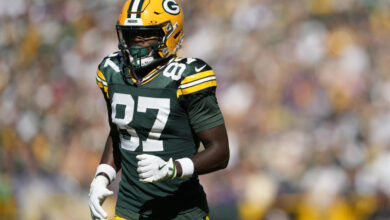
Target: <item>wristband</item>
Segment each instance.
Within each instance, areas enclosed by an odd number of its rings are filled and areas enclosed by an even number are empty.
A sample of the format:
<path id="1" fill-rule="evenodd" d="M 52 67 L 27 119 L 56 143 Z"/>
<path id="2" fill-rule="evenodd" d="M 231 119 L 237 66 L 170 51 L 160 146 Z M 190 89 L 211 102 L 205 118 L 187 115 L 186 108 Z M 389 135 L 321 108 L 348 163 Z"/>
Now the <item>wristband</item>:
<path id="1" fill-rule="evenodd" d="M 101 164 L 99 165 L 98 165 L 95 176 L 99 174 L 99 173 L 103 173 L 105 174 L 109 177 L 109 181 L 110 183 L 114 181 L 116 177 L 116 170 L 111 166 L 107 164 Z"/>
<path id="2" fill-rule="evenodd" d="M 181 177 L 183 178 L 187 177 L 191 177 L 193 175 L 194 171 L 194 165 L 191 159 L 189 158 L 182 158 L 177 160 L 175 160 L 179 162 L 182 168 L 182 173 Z"/>

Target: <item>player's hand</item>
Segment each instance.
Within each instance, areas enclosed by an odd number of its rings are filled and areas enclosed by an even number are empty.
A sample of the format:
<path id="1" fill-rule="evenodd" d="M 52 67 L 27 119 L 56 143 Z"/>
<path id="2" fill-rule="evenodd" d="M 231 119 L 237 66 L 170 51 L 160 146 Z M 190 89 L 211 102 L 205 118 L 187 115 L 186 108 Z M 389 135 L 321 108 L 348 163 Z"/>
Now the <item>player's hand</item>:
<path id="1" fill-rule="evenodd" d="M 164 180 L 169 178 L 172 179 L 176 176 L 176 167 L 174 162 L 171 157 L 168 161 L 165 161 L 159 157 L 152 155 L 144 154 L 143 154 L 135 156 L 138 160 L 138 164 L 137 173 L 138 171 L 140 181 L 145 182 L 156 182 Z"/>
<path id="2" fill-rule="evenodd" d="M 93 179 L 93 180 L 90 187 L 89 200 L 89 206 L 91 214 L 93 220 L 100 220 L 107 219 L 107 214 L 103 209 L 101 205 L 107 197 L 113 195 L 113 191 L 111 191 L 107 188 L 108 184 L 108 180 L 105 176 L 99 175 Z"/>

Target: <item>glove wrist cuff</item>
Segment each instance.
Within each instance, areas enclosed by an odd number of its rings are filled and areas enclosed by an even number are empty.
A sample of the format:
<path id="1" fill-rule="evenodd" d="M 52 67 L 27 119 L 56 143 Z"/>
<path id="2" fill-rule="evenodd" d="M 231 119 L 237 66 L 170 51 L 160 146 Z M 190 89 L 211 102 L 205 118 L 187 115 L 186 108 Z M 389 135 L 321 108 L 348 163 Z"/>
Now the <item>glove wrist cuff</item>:
<path id="1" fill-rule="evenodd" d="M 108 180 L 105 176 L 101 175 L 99 175 L 95 177 L 95 185 L 104 185 L 106 188 L 109 184 L 109 178 Z"/>
<path id="2" fill-rule="evenodd" d="M 109 179 L 107 180 L 109 180 L 109 184 L 115 180 L 116 174 L 116 170 L 111 166 L 107 164 L 100 164 L 97 168 L 96 172 L 95 177 L 100 173 L 102 173 L 106 175 Z"/>

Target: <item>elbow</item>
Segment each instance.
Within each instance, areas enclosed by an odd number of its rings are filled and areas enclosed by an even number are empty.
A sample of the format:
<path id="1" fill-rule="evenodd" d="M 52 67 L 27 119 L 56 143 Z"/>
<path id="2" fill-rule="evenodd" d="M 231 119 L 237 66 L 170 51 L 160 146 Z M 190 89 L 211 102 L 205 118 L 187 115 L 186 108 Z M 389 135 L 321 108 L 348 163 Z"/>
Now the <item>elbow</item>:
<path id="1" fill-rule="evenodd" d="M 223 155 L 220 166 L 220 169 L 224 169 L 227 168 L 227 167 L 229 163 L 230 156 L 229 147 L 227 147 L 227 149 Z"/>
<path id="2" fill-rule="evenodd" d="M 224 161 L 222 164 L 221 164 L 219 168 L 220 170 L 225 169 L 227 168 L 229 160 Z"/>

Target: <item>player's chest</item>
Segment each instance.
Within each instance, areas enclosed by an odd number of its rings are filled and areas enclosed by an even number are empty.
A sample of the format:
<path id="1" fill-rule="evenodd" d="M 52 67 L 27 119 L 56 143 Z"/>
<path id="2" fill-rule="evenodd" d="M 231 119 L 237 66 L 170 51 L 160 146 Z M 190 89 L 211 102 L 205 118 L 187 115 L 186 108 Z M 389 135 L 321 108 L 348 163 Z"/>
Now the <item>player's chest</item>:
<path id="1" fill-rule="evenodd" d="M 142 132 L 142 130 L 149 130 L 154 126 L 166 127 L 170 123 L 177 120 L 185 120 L 187 116 L 182 107 L 179 103 L 177 97 L 177 90 L 174 88 L 158 88 L 138 87 L 133 85 L 121 84 L 110 84 L 108 92 L 109 92 L 111 107 L 111 120 L 120 127 L 129 126 L 135 127 Z"/>

